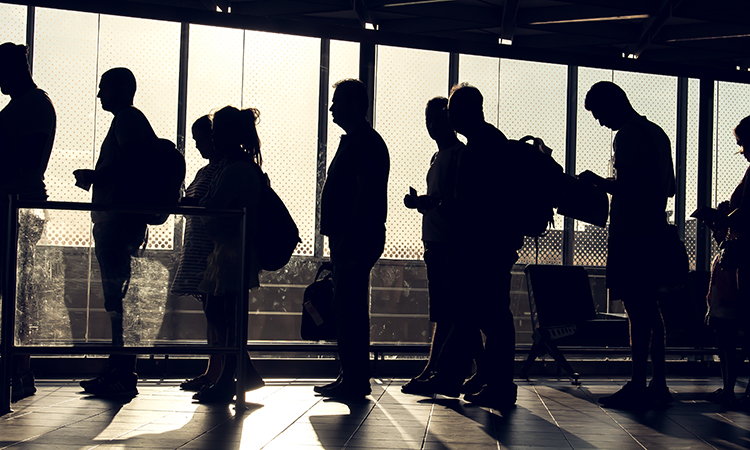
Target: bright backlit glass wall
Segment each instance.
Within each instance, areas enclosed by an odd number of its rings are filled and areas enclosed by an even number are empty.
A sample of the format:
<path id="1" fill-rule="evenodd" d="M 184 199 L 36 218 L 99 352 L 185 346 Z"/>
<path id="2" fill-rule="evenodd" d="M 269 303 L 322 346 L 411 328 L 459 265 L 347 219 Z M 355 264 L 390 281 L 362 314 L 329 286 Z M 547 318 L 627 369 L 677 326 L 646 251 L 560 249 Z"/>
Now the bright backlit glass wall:
<path id="1" fill-rule="evenodd" d="M 330 164 L 343 131 L 327 116 L 318 115 L 329 108 L 336 80 L 360 77 L 360 44 L 245 30 L 0 4 L 0 41 L 33 44 L 33 76 L 38 85 L 49 93 L 58 115 L 56 140 L 45 180 L 51 201 L 90 202 L 90 193 L 74 186 L 73 169 L 92 168 L 113 117 L 96 100 L 99 77 L 111 67 L 130 67 L 139 82 L 134 104 L 147 115 L 158 136 L 184 143 L 188 185 L 205 162 L 199 155 L 189 130 L 195 119 L 226 106 L 258 109 L 263 168 L 299 226 L 301 242 L 290 265 L 278 272 L 262 274 L 262 288 L 251 293 L 250 340 L 297 340 L 304 289 L 311 281 L 320 261 L 330 255 L 324 238 L 316 234 L 316 191 L 322 181 L 317 170 Z M 377 45 L 375 61 L 373 124 L 388 146 L 391 160 L 386 248 L 371 277 L 372 340 L 378 342 L 430 342 L 420 213 L 403 207 L 403 197 L 412 186 L 423 194 L 430 160 L 437 148 L 425 130 L 424 109 L 429 98 L 449 95 L 449 53 Z M 565 166 L 566 156 L 575 157 L 575 174 L 588 169 L 604 177 L 612 175 L 612 132 L 599 124 L 584 107 L 585 92 L 597 81 L 613 81 L 623 87 L 636 110 L 664 128 L 675 149 L 677 134 L 677 77 L 577 67 L 576 110 L 568 106 L 568 66 L 460 54 L 458 58 L 458 82 L 469 82 L 483 93 L 485 118 L 513 140 L 529 135 L 542 138 L 558 163 Z M 93 255 L 89 213 L 51 210 L 39 214 L 45 226 L 35 250 L 36 266 L 25 282 L 39 305 L 31 320 L 46 325 L 31 333 L 35 344 L 107 340 L 109 323 L 102 304 L 97 261 Z M 129 322 L 129 343 L 204 339 L 205 323 L 199 303 L 188 297 L 176 297 L 168 292 L 183 243 L 184 217 L 172 217 L 165 225 L 151 227 L 147 257 L 136 261 L 128 309 L 137 319 Z M 529 238 L 521 250 L 511 289 L 520 345 L 532 342 L 522 265 L 528 263 L 563 264 L 563 238 L 568 231 L 573 240 L 571 260 L 600 277 L 607 255 L 607 229 L 577 222 L 566 232 L 563 218 L 557 215 L 547 234 L 536 244 Z M 733 141 L 732 128 L 746 115 L 750 86 L 717 81 L 714 102 L 712 204 L 728 199 L 748 167 Z M 689 217 L 697 202 L 698 80 L 688 80 L 685 241 L 695 267 L 695 222 Z M 569 111 L 576 116 L 575 148 L 566 148 Z M 32 14 L 35 28 L 27 30 L 27 17 Z M 181 79 L 185 82 L 184 103 L 180 102 Z M 328 86 L 328 98 L 321 98 L 321 85 Z M 674 222 L 674 198 L 667 205 Z M 0 108 L 10 100 L 2 94 Z M 491 238 L 486 251 L 493 252 Z"/>

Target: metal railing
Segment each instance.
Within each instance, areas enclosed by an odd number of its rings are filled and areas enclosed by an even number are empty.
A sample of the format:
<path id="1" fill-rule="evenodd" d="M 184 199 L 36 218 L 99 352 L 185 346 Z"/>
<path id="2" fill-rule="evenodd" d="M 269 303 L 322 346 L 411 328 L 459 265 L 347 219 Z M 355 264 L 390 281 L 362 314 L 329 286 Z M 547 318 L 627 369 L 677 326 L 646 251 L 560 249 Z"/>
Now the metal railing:
<path id="1" fill-rule="evenodd" d="M 83 355 L 88 354 L 207 354 L 223 354 L 235 352 L 238 356 L 236 392 L 237 396 L 236 409 L 245 409 L 245 393 L 244 388 L 245 358 L 241 357 L 247 350 L 249 288 L 245 270 L 246 214 L 244 210 L 212 210 L 196 207 L 153 208 L 141 207 L 130 207 L 68 202 L 37 202 L 21 201 L 10 198 L 8 205 L 7 235 L 0 238 L 6 240 L 7 244 L 5 257 L 5 281 L 2 294 L 2 314 L 0 346 L 2 354 L 0 361 L 0 415 L 11 412 L 11 375 L 13 355 L 18 353 L 34 355 L 55 354 Z M 110 212 L 145 214 L 174 214 L 204 216 L 216 216 L 240 218 L 241 247 L 240 256 L 240 276 L 241 296 L 237 303 L 236 345 L 231 347 L 220 347 L 205 345 L 168 345 L 137 347 L 92 346 L 53 346 L 43 347 L 15 345 L 16 311 L 16 287 L 18 231 L 18 209 L 31 209 Z"/>

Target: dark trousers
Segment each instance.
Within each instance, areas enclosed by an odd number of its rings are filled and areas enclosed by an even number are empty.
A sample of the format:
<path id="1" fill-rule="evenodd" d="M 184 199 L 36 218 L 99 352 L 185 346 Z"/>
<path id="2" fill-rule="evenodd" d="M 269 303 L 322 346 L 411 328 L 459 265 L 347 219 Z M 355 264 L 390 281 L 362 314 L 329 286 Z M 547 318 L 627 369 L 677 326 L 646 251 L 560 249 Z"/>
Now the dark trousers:
<path id="1" fill-rule="evenodd" d="M 364 242 L 359 240 L 357 249 L 331 248 L 331 258 L 333 265 L 333 304 L 336 316 L 338 350 L 341 367 L 341 376 L 345 383 L 368 383 L 371 376 L 369 353 L 370 340 L 369 293 L 370 272 L 383 251 L 385 238 L 383 233 L 382 238 Z"/>
<path id="2" fill-rule="evenodd" d="M 112 328 L 112 346 L 123 346 L 123 301 L 131 278 L 131 259 L 143 242 L 146 229 L 146 223 L 124 219 L 119 219 L 94 224 L 93 233 L 95 244 L 95 253 L 99 264 L 102 281 L 105 309 L 110 313 Z M 135 355 L 112 355 L 109 362 L 111 366 L 121 367 L 125 370 L 132 370 L 135 365 Z"/>
<path id="3" fill-rule="evenodd" d="M 510 310 L 510 296 L 511 270 L 517 258 L 515 251 L 498 255 L 492 258 L 474 256 L 469 259 L 462 259 L 463 264 L 453 264 L 456 275 L 451 291 L 455 298 L 462 298 L 462 303 L 455 306 L 455 321 L 438 360 L 437 371 L 440 376 L 452 381 L 463 381 L 468 367 L 471 363 L 472 353 L 475 343 L 477 328 L 485 334 L 485 350 L 482 361 L 486 384 L 503 386 L 513 382 L 515 354 L 515 332 L 512 312 Z"/>

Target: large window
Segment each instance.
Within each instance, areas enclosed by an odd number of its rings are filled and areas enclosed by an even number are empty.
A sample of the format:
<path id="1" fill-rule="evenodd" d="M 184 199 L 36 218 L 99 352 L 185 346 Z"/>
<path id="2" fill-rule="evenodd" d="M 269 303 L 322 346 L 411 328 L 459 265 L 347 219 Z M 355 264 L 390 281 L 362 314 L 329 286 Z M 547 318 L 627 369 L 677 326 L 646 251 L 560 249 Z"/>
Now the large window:
<path id="1" fill-rule="evenodd" d="M 403 199 L 412 185 L 421 195 L 426 191 L 426 175 L 431 157 L 438 149 L 426 131 L 424 111 L 427 101 L 435 96 L 447 96 L 449 55 L 443 53 L 383 46 L 379 46 L 377 60 L 377 86 L 375 92 L 375 127 L 389 147 L 390 161 L 387 232 L 386 245 L 383 258 L 420 259 L 423 251 L 421 239 L 421 216 L 417 211 L 404 208 Z"/>
<path id="2" fill-rule="evenodd" d="M 195 119 L 227 105 L 260 109 L 259 131 L 265 170 L 298 224 L 302 239 L 291 264 L 281 271 L 262 274 L 263 288 L 251 292 L 251 340 L 297 340 L 303 292 L 319 263 L 316 247 L 329 257 L 328 249 L 315 234 L 316 190 L 323 181 L 317 163 L 331 162 L 343 133 L 327 112 L 334 90 L 331 85 L 342 78 L 358 78 L 361 65 L 359 43 L 260 32 L 140 19 L 0 4 L 0 40 L 25 44 L 27 15 L 33 14 L 33 76 L 38 85 L 49 93 L 58 114 L 57 136 L 45 180 L 51 200 L 88 202 L 91 194 L 74 186 L 73 169 L 93 167 L 113 116 L 102 109 L 96 96 L 100 75 L 112 67 L 130 67 L 139 82 L 134 104 L 146 114 L 159 136 L 177 141 L 183 124 L 187 129 L 185 144 L 188 184 L 206 161 L 201 158 L 189 133 Z M 375 54 L 374 126 L 388 145 L 391 160 L 386 248 L 371 277 L 372 339 L 377 342 L 428 342 L 426 275 L 422 260 L 421 215 L 402 206 L 410 185 L 423 194 L 429 162 L 437 148 L 425 129 L 424 109 L 429 98 L 449 95 L 449 53 L 378 45 Z M 585 94 L 598 80 L 614 81 L 626 91 L 635 109 L 663 128 L 675 147 L 677 136 L 677 78 L 590 68 L 578 68 L 576 148 L 566 149 L 568 66 L 460 54 L 458 80 L 476 86 L 483 93 L 485 119 L 514 140 L 530 134 L 543 139 L 562 166 L 568 150 L 574 152 L 576 174 L 588 169 L 604 177 L 612 176 L 612 131 L 600 125 L 584 107 Z M 22 221 L 23 232 L 33 234 L 42 219 L 46 226 L 35 251 L 35 267 L 18 283 L 38 303 L 32 321 L 45 324 L 37 342 L 59 342 L 107 339 L 109 319 L 103 308 L 97 262 L 92 251 L 90 214 L 58 210 L 42 212 L 27 211 Z M 128 343 L 204 338 L 204 321 L 199 302 L 167 294 L 167 285 L 174 274 L 182 241 L 182 217 L 175 217 L 162 226 L 151 228 L 147 257 L 136 261 L 126 307 L 134 321 L 128 323 Z M 715 84 L 713 143 L 712 204 L 727 199 L 747 169 L 747 161 L 737 153 L 732 130 L 750 111 L 745 106 L 750 95 L 749 85 L 720 82 Z M 576 222 L 573 226 L 573 264 L 591 266 L 592 273 L 602 274 L 607 255 L 607 229 Z M 698 80 L 688 80 L 686 216 L 694 210 L 697 200 Z M 520 252 L 519 265 L 533 262 L 562 264 L 564 220 L 558 215 L 548 234 L 539 240 L 539 252 L 529 238 Z M 518 326 L 518 343 L 531 342 L 523 278 L 518 269 L 513 278 L 512 303 Z M 695 267 L 695 221 L 686 217 L 685 238 Z M 181 80 L 187 81 L 186 104 L 179 103 Z M 329 86 L 328 98 L 319 97 L 321 81 Z M 606 297 L 600 284 L 596 284 L 598 297 Z M 0 109 L 10 98 L 0 94 Z M 674 200 L 669 200 L 668 211 L 674 211 Z"/>

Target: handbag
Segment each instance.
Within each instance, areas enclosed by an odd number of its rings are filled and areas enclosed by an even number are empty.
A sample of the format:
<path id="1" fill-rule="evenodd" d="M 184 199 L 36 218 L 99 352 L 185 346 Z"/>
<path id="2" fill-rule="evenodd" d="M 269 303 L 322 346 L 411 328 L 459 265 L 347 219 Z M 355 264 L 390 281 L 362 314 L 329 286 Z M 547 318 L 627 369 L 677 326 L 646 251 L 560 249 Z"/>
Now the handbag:
<path id="1" fill-rule="evenodd" d="M 300 335 L 303 340 L 317 341 L 322 340 L 336 340 L 336 323 L 333 305 L 333 290 L 332 263 L 323 263 L 319 268 L 312 283 L 304 290 Z"/>

